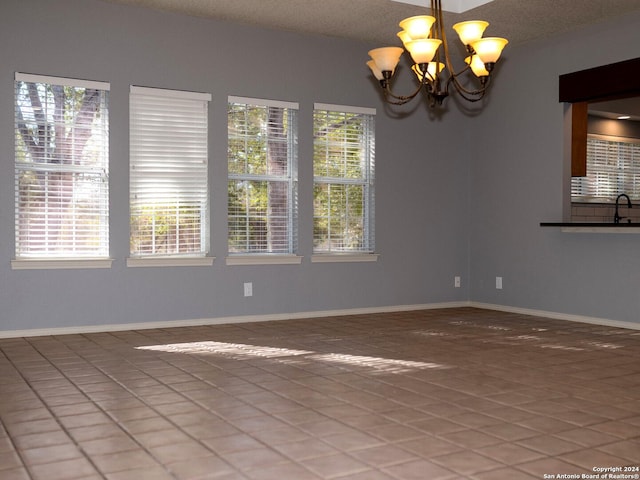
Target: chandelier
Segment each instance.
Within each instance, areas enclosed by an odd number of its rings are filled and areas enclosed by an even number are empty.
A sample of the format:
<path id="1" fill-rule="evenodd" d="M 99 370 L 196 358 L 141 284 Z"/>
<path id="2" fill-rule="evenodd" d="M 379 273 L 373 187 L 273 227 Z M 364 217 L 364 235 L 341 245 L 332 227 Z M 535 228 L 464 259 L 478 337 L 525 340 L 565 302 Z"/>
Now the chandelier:
<path id="1" fill-rule="evenodd" d="M 504 38 L 492 37 L 481 38 L 489 23 L 485 21 L 468 21 L 456 23 L 453 28 L 466 48 L 468 55 L 465 59 L 466 65 L 457 73 L 452 67 L 446 35 L 443 26 L 441 0 L 431 0 L 431 15 L 412 16 L 403 20 L 398 25 L 403 29 L 397 34 L 413 61 L 412 70 L 418 78 L 418 88 L 411 95 L 400 96 L 391 92 L 391 81 L 404 49 L 400 47 L 385 47 L 373 49 L 368 52 L 372 59 L 366 63 L 381 85 L 385 101 L 390 104 L 401 105 L 411 101 L 423 89 L 426 93 L 429 106 L 442 105 L 452 85 L 463 99 L 472 102 L 480 100 L 487 90 L 493 69 L 508 41 Z M 474 86 L 469 87 L 470 79 L 462 80 L 475 75 Z"/>

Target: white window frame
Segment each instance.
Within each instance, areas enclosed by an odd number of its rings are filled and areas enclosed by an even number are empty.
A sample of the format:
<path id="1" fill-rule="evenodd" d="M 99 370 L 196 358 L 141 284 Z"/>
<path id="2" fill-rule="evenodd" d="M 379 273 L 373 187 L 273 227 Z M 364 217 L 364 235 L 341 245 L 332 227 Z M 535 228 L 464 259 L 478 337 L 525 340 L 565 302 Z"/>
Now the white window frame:
<path id="1" fill-rule="evenodd" d="M 374 226 L 375 196 L 375 120 L 376 110 L 372 108 L 319 103 L 314 103 L 314 159 L 317 142 L 315 117 L 317 112 L 334 112 L 348 114 L 354 114 L 366 116 L 366 128 L 361 139 L 362 151 L 362 177 L 356 178 L 339 177 L 318 175 L 314 167 L 314 190 L 316 185 L 336 185 L 341 186 L 358 185 L 363 188 L 364 195 L 362 208 L 363 212 L 363 225 L 364 229 L 362 241 L 363 245 L 361 249 L 338 248 L 318 249 L 315 245 L 316 240 L 314 232 L 314 253 L 311 259 L 312 263 L 341 262 L 366 262 L 377 261 L 379 255 L 375 253 L 375 230 Z M 314 200 L 314 226 L 316 219 L 315 198 Z"/>
<path id="2" fill-rule="evenodd" d="M 286 171 L 283 175 L 264 173 L 234 172 L 229 167 L 228 176 L 229 187 L 232 183 L 257 182 L 279 182 L 285 186 L 287 194 L 287 234 L 286 245 L 282 248 L 262 249 L 252 248 L 252 242 L 256 240 L 247 235 L 245 248 L 235 252 L 231 251 L 231 228 L 232 216 L 231 205 L 228 205 L 228 248 L 227 265 L 285 264 L 300 264 L 302 257 L 296 255 L 297 247 L 297 173 L 298 151 L 298 124 L 297 113 L 299 109 L 299 104 L 294 102 L 234 96 L 228 96 L 228 106 L 233 104 L 248 107 L 271 107 L 285 110 L 288 117 L 288 127 L 286 133 L 287 155 L 287 166 Z M 228 123 L 228 140 L 242 140 L 244 136 L 233 137 Z M 228 163 L 232 162 L 231 152 L 229 148 Z M 266 139 L 262 148 L 266 149 Z M 240 221 L 245 217 L 239 216 Z"/>
<path id="3" fill-rule="evenodd" d="M 109 97 L 110 83 L 104 82 L 15 72 L 14 127 L 15 131 L 15 259 L 11 261 L 12 269 L 45 269 L 110 268 L 113 260 L 109 258 Z M 99 115 L 92 120 L 92 134 L 81 152 L 73 152 L 73 158 L 85 158 L 87 147 L 99 161 L 93 165 L 75 161 L 72 165 L 56 161 L 57 156 L 47 161 L 50 155 L 61 155 L 54 150 L 47 150 L 51 146 L 47 141 L 41 155 L 41 161 L 31 158 L 33 153 L 20 147 L 19 139 L 25 138 L 19 132 L 19 125 L 29 128 L 30 119 L 23 116 L 23 110 L 19 107 L 18 87 L 24 83 L 100 90 Z M 71 175 L 73 197 L 69 201 L 69 210 L 63 213 L 71 223 L 62 223 L 74 233 L 67 234 L 63 248 L 59 249 L 50 243 L 49 200 L 51 191 L 48 187 L 43 190 L 46 206 L 43 211 L 44 243 L 42 252 L 35 249 L 29 239 L 31 235 L 29 226 L 24 226 L 23 211 L 20 206 L 20 186 L 22 175 L 33 172 L 42 177 L 40 185 L 49 185 L 49 175 L 57 173 Z M 52 105 L 47 101 L 42 107 L 48 125 L 60 125 L 64 129 L 71 149 L 75 145 L 74 134 L 67 120 L 56 120 Z M 90 214 L 98 217 L 98 223 L 83 224 L 82 219 L 88 212 L 75 209 L 80 200 L 75 198 L 75 193 L 81 195 L 83 191 L 92 199 Z M 82 245 L 82 238 L 88 229 L 98 242 L 93 249 Z M 59 147 L 62 142 L 54 138 L 55 145 Z M 82 176 L 88 176 L 89 180 L 82 181 Z M 34 118 L 31 122 L 32 128 L 37 120 Z M 100 186 L 91 188 L 91 184 Z M 59 130 L 51 126 L 53 131 Z"/>
<path id="4" fill-rule="evenodd" d="M 128 267 L 165 266 L 210 266 L 214 259 L 207 256 L 209 247 L 208 138 L 208 104 L 212 95 L 205 93 L 136 86 L 130 86 L 130 212 L 131 224 L 140 216 L 136 214 L 138 206 L 175 210 L 177 222 L 182 204 L 196 204 L 198 211 L 197 251 L 180 252 L 180 223 L 171 223 L 176 229 L 176 244 L 171 245 L 168 252 L 163 252 L 155 243 L 157 232 L 163 225 L 151 224 L 151 245 L 146 247 L 149 252 L 134 250 L 133 241 L 137 238 L 131 230 L 130 256 L 127 260 Z"/>

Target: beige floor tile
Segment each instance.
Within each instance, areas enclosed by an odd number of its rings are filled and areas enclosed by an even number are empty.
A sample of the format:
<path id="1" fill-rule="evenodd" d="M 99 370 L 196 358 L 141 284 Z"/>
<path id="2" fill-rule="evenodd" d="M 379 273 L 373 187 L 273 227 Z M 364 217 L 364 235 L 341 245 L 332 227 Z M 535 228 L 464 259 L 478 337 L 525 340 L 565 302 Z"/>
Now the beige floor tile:
<path id="1" fill-rule="evenodd" d="M 503 440 L 512 441 L 538 436 L 540 432 L 511 423 L 499 423 L 499 424 L 487 426 L 482 428 L 482 432 L 483 432 Z"/>
<path id="2" fill-rule="evenodd" d="M 408 426 L 396 424 L 387 424 L 365 429 L 373 435 L 387 442 L 399 442 L 422 437 L 424 433 L 418 430 Z"/>
<path id="3" fill-rule="evenodd" d="M 245 450 L 260 449 L 264 444 L 255 438 L 247 434 L 239 433 L 238 434 L 216 437 L 203 440 L 203 443 L 211 449 L 221 455 L 228 453 Z M 296 442 L 294 445 L 300 444 L 305 442 Z"/>
<path id="4" fill-rule="evenodd" d="M 580 475 L 583 473 L 593 473 L 591 468 L 585 469 L 578 467 L 574 464 L 564 461 L 560 458 L 546 457 L 541 459 L 519 464 L 516 468 L 539 478 L 546 474 L 551 474 Z"/>
<path id="5" fill-rule="evenodd" d="M 20 468 L 2 469 L 1 472 L 3 480 L 32 480 L 26 469 L 19 467 Z"/>
<path id="6" fill-rule="evenodd" d="M 98 474 L 95 469 L 85 458 L 79 458 L 38 465 L 29 467 L 33 480 L 74 480 Z"/>
<path id="7" fill-rule="evenodd" d="M 88 455 L 100 455 L 127 451 L 135 449 L 138 447 L 137 443 L 123 432 L 121 435 L 117 435 L 105 438 L 100 438 L 93 440 L 84 441 L 79 443 L 80 448 Z"/>
<path id="8" fill-rule="evenodd" d="M 71 438 L 62 429 L 57 431 L 51 432 L 35 433 L 13 437 L 13 441 L 18 448 L 23 449 L 31 449 L 56 445 L 67 444 L 72 442 Z"/>
<path id="9" fill-rule="evenodd" d="M 224 455 L 224 459 L 238 469 L 244 471 L 259 469 L 271 466 L 283 464 L 288 462 L 287 458 L 273 450 L 269 448 L 258 448 L 260 449 L 244 450 L 235 452 L 231 452 Z"/>
<path id="10" fill-rule="evenodd" d="M 554 434 L 557 437 L 580 445 L 586 447 L 592 447 L 609 444 L 618 441 L 618 437 L 586 428 L 577 428 L 577 429 L 565 431 Z"/>
<path id="11" fill-rule="evenodd" d="M 311 439 L 295 442 L 281 444 L 275 446 L 275 449 L 290 459 L 297 461 L 333 455 L 340 453 L 337 449 L 320 439 L 312 438 Z M 354 452 L 353 455 L 356 456 L 358 452 Z"/>
<path id="12" fill-rule="evenodd" d="M 23 466 L 20 456 L 15 451 L 12 450 L 0 453 L 0 477 L 2 477 L 4 470 L 10 470 L 17 469 Z"/>
<path id="13" fill-rule="evenodd" d="M 139 469 L 141 468 L 134 468 L 127 470 L 116 472 L 106 474 L 106 479 L 109 480 L 175 480 L 175 476 L 174 476 L 163 468 L 158 466 L 155 467 Z"/>
<path id="14" fill-rule="evenodd" d="M 414 453 L 424 458 L 431 458 L 435 456 L 466 450 L 465 448 L 443 439 L 432 436 L 424 436 L 417 439 L 397 443 L 396 445 L 412 453 Z"/>
<path id="15" fill-rule="evenodd" d="M 430 461 L 462 475 L 468 475 L 484 471 L 497 469 L 503 466 L 502 464 L 477 453 L 465 451 L 453 453 L 441 456 L 433 457 Z"/>
<path id="16" fill-rule="evenodd" d="M 333 478 L 361 473 L 371 469 L 365 463 L 344 454 L 336 454 L 334 455 L 305 460 L 301 462 L 306 468 L 323 478 Z"/>
<path id="17" fill-rule="evenodd" d="M 20 436 L 33 434 L 61 432 L 60 426 L 56 420 L 52 419 L 45 419 L 43 420 L 36 420 L 12 423 L 5 426 L 11 436 Z"/>
<path id="18" fill-rule="evenodd" d="M 87 413 L 70 416 L 65 416 L 60 418 L 60 421 L 66 429 L 91 426 L 95 425 L 108 424 L 112 423 L 112 419 L 100 411 L 93 413 Z"/>
<path id="19" fill-rule="evenodd" d="M 604 422 L 608 419 L 604 417 L 580 411 L 568 411 L 552 415 L 553 417 L 566 422 L 582 427 Z"/>
<path id="20" fill-rule="evenodd" d="M 101 424 L 99 425 L 94 425 L 69 429 L 69 433 L 75 441 L 79 442 L 96 439 L 97 438 L 106 438 L 114 436 L 118 436 L 122 434 L 123 430 L 118 424 Z"/>
<path id="21" fill-rule="evenodd" d="M 625 422 L 623 419 L 619 421 L 610 421 L 592 425 L 588 428 L 620 438 L 630 438 L 638 435 L 639 430 L 637 425 L 633 425 Z"/>
<path id="22" fill-rule="evenodd" d="M 587 470 L 591 469 L 595 466 L 606 466 L 619 467 L 627 465 L 628 461 L 623 458 L 602 451 L 591 449 L 587 449 L 568 453 L 562 456 L 563 460 L 576 465 Z M 636 458 L 640 459 L 640 455 Z M 640 465 L 634 465 L 640 467 L 640 466 Z"/>
<path id="23" fill-rule="evenodd" d="M 503 443 L 477 449 L 477 452 L 488 458 L 492 459 L 507 465 L 515 465 L 543 458 L 545 455 L 539 452 L 534 451 L 512 443 Z"/>
<path id="24" fill-rule="evenodd" d="M 283 443 L 287 443 L 295 441 L 302 441 L 311 438 L 311 434 L 307 433 L 300 429 L 292 426 L 285 426 L 281 428 L 261 430 L 253 432 L 253 436 L 259 441 L 263 442 L 265 444 L 275 446 Z"/>
<path id="25" fill-rule="evenodd" d="M 640 438 L 636 438 L 635 440 L 629 440 L 617 442 L 597 447 L 598 450 L 617 456 L 636 463 L 640 463 Z"/>
<path id="26" fill-rule="evenodd" d="M 510 468 L 503 468 L 499 469 L 471 475 L 470 478 L 474 480 L 538 480 L 542 477 L 539 474 L 531 475 L 527 473 Z"/>
<path id="27" fill-rule="evenodd" d="M 426 479 L 435 480 L 450 480 L 459 478 L 459 474 L 426 460 L 416 460 L 408 462 L 384 468 L 383 471 L 397 478 L 405 480 L 422 480 Z"/>
<path id="28" fill-rule="evenodd" d="M 449 417 L 449 421 L 450 420 L 454 422 L 465 426 L 471 428 L 485 428 L 489 426 L 499 424 L 501 420 L 491 416 L 476 412 L 467 412 Z"/>
<path id="29" fill-rule="evenodd" d="M 517 441 L 516 444 L 549 456 L 557 456 L 582 449 L 583 447 L 579 444 L 549 435 L 540 435 L 542 436 L 533 437 Z"/>
<path id="30" fill-rule="evenodd" d="M 181 479 L 186 479 L 215 478 L 227 475 L 234 474 L 240 475 L 230 464 L 220 457 L 214 455 L 201 458 L 196 461 L 190 460 L 184 460 L 172 463 L 165 468 Z"/>
<path id="31" fill-rule="evenodd" d="M 197 462 L 201 458 L 211 456 L 212 452 L 204 446 L 195 441 L 192 440 L 184 443 L 174 443 L 167 445 L 152 447 L 149 449 L 149 453 L 157 460 L 163 464 L 167 464 L 181 461 L 192 460 Z"/>
<path id="32" fill-rule="evenodd" d="M 448 441 L 465 448 L 470 449 L 474 449 L 497 444 L 503 442 L 499 438 L 489 435 L 477 430 L 464 430 L 464 431 L 442 434 L 440 436 Z"/>
<path id="33" fill-rule="evenodd" d="M 21 455 L 25 463 L 30 466 L 35 465 L 58 462 L 60 461 L 80 458 L 84 455 L 75 444 L 68 443 L 53 446 L 49 446 L 30 449 L 21 450 Z"/>
<path id="34" fill-rule="evenodd" d="M 323 478 L 313 473 L 309 470 L 295 463 L 283 463 L 285 464 L 271 466 L 252 471 L 246 472 L 246 475 L 252 480 L 281 480 L 285 479 L 306 480 L 319 480 Z"/>
<path id="35" fill-rule="evenodd" d="M 92 456 L 92 461 L 102 473 L 106 474 L 128 470 L 132 469 L 151 468 L 157 464 L 149 454 L 141 449 L 136 449 L 123 452 L 119 452 Z"/>
<path id="36" fill-rule="evenodd" d="M 620 329 L 467 308 L 298 320 L 0 340 L 0 479 L 5 480 L 270 480 L 344 479 L 355 480 L 489 480 L 542 478 L 543 473 L 590 473 L 593 463 L 637 464 L 640 450 L 640 387 L 640 338 Z"/>
<path id="37" fill-rule="evenodd" d="M 527 428 L 537 430 L 543 433 L 554 433 L 574 429 L 576 426 L 570 423 L 561 421 L 556 418 L 548 416 L 537 415 L 532 417 L 517 421 L 518 424 Z"/>
<path id="38" fill-rule="evenodd" d="M 345 476 L 336 477 L 336 480 L 397 480 L 399 477 L 392 477 L 388 474 L 377 470 L 369 470 L 361 472 L 354 474 L 348 474 Z"/>
<path id="39" fill-rule="evenodd" d="M 414 422 L 410 425 L 414 428 L 429 434 L 437 434 L 437 435 L 467 430 L 468 428 L 462 425 L 443 418 L 431 418 L 425 420 Z"/>
<path id="40" fill-rule="evenodd" d="M 370 434 L 353 430 L 330 435 L 323 436 L 322 440 L 336 449 L 343 451 L 348 451 L 382 445 L 386 442 L 383 440 L 371 434 Z"/>
<path id="41" fill-rule="evenodd" d="M 351 452 L 351 455 L 355 458 L 377 468 L 388 466 L 400 463 L 405 463 L 414 460 L 420 460 L 419 456 L 401 448 L 395 445 L 381 445 Z"/>

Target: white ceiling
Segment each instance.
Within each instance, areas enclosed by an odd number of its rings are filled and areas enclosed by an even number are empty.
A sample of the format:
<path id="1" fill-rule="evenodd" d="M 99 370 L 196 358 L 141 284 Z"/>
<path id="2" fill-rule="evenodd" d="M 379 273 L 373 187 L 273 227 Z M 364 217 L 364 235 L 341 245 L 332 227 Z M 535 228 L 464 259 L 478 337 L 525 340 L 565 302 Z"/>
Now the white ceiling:
<path id="1" fill-rule="evenodd" d="M 196 16 L 290 31 L 340 37 L 369 42 L 381 46 L 401 44 L 395 35 L 399 31 L 398 22 L 405 17 L 428 13 L 427 8 L 390 0 L 102 0 L 108 2 L 149 8 Z M 495 0 L 459 14 L 445 11 L 444 22 L 446 26 L 463 20 L 482 19 L 491 22 L 485 35 L 506 37 L 514 45 L 569 30 L 633 11 L 640 10 L 640 0 Z M 424 0 L 403 0 L 417 3 Z M 479 4 L 480 0 L 465 0 Z"/>
<path id="2" fill-rule="evenodd" d="M 441 5 L 443 10 L 448 12 L 461 13 L 470 10 L 479 6 L 494 1 L 492 0 L 441 0 Z M 430 0 L 391 0 L 396 2 L 426 7 L 430 7 Z"/>

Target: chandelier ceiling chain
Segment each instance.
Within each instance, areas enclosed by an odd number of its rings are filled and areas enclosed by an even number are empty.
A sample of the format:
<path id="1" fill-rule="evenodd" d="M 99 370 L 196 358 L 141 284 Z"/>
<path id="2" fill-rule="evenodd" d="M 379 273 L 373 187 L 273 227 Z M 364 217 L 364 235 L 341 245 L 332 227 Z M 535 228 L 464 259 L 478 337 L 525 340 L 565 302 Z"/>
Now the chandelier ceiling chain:
<path id="1" fill-rule="evenodd" d="M 371 58 L 367 64 L 382 87 L 384 98 L 387 103 L 401 105 L 409 102 L 423 90 L 425 90 L 430 108 L 441 104 L 449 94 L 450 85 L 465 100 L 472 102 L 482 99 L 487 90 L 493 69 L 508 41 L 498 37 L 481 37 L 489 23 L 481 20 L 456 23 L 453 27 L 469 54 L 465 59 L 466 66 L 458 72 L 454 71 L 449 52 L 449 48 L 443 24 L 443 15 L 441 0 L 431 0 L 431 15 L 423 15 L 406 18 L 399 23 L 402 30 L 397 34 L 413 61 L 412 71 L 416 74 L 418 81 L 417 89 L 409 95 L 403 96 L 394 94 L 391 90 L 391 81 L 404 49 L 400 47 L 384 47 L 374 49 L 368 52 Z M 475 75 L 477 88 L 467 88 L 459 77 L 468 75 L 469 70 Z"/>

